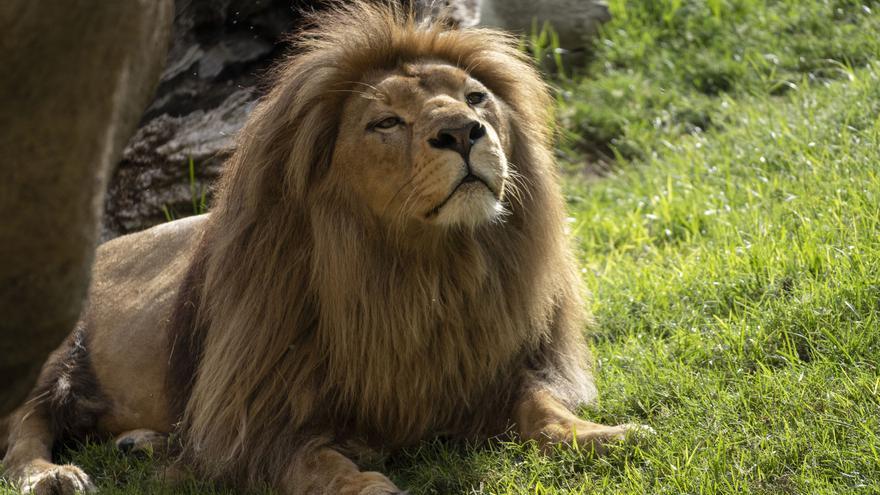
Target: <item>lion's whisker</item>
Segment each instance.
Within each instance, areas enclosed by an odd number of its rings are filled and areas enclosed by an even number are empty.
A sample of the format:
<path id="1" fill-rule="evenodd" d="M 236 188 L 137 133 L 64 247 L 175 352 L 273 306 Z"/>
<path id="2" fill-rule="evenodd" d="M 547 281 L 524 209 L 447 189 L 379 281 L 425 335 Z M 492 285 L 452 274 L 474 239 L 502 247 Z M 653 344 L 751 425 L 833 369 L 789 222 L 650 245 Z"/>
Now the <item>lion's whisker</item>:
<path id="1" fill-rule="evenodd" d="M 361 91 L 346 89 L 339 89 L 337 90 L 325 90 L 328 92 L 337 92 L 350 93 L 358 95 L 365 99 L 374 100 L 381 100 L 384 98 Z"/>
<path id="2" fill-rule="evenodd" d="M 511 180 L 511 184 L 515 187 L 520 196 L 517 198 L 521 201 L 526 198 L 522 196 L 523 192 L 530 200 L 533 199 L 531 188 L 531 180 L 516 170 L 517 166 L 513 163 L 509 161 L 508 176 Z"/>
<path id="3" fill-rule="evenodd" d="M 346 84 L 353 84 L 367 87 L 375 92 L 374 95 L 375 99 L 382 101 L 387 100 L 387 95 L 381 90 L 377 87 L 371 84 L 361 81 L 346 81 Z"/>
<path id="4" fill-rule="evenodd" d="M 382 213 L 383 217 L 388 208 L 391 204 L 397 197 L 404 188 L 412 183 L 416 176 L 412 175 L 405 183 L 401 185 L 388 201 L 383 208 Z"/>
<path id="5" fill-rule="evenodd" d="M 418 196 L 416 193 L 416 189 L 411 189 L 407 195 L 398 211 L 397 217 L 395 220 L 395 242 L 399 242 L 402 241 L 406 216 L 411 213 L 409 208 L 412 201 Z"/>
<path id="6" fill-rule="evenodd" d="M 354 84 L 356 84 L 366 86 L 375 91 L 381 93 L 381 91 L 375 86 L 371 84 L 361 81 L 347 81 L 347 83 Z"/>
<path id="7" fill-rule="evenodd" d="M 470 74 L 472 70 L 476 69 L 477 68 L 482 64 L 482 60 L 478 59 L 473 59 L 464 70 L 466 72 Z"/>

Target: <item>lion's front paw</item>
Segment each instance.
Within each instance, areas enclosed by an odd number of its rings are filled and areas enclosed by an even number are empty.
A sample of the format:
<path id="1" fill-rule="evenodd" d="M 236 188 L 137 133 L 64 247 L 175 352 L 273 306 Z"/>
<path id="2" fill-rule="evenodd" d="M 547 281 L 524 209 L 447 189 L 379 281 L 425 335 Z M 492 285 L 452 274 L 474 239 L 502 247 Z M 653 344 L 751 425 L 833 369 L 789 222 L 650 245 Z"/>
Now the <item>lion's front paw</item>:
<path id="1" fill-rule="evenodd" d="M 23 494 L 46 495 L 72 495 L 80 493 L 90 493 L 96 490 L 86 473 L 74 465 L 53 465 L 49 464 L 27 473 L 22 479 L 20 488 Z"/>
<path id="2" fill-rule="evenodd" d="M 651 426 L 634 423 L 628 423 L 619 426 L 625 429 L 626 433 L 626 438 L 629 438 L 637 440 L 644 440 L 656 435 L 656 431 Z"/>
<path id="3" fill-rule="evenodd" d="M 168 435 L 145 429 L 138 429 L 123 433 L 116 437 L 115 442 L 116 446 L 124 453 L 145 457 L 164 454 L 167 449 L 168 439 Z"/>
<path id="4" fill-rule="evenodd" d="M 591 425 L 582 431 L 577 431 L 577 429 L 573 432 L 576 443 L 579 447 L 593 448 L 598 453 L 604 453 L 607 445 L 613 443 L 634 442 L 642 440 L 656 433 L 650 426 L 629 423 L 615 426 Z"/>
<path id="5" fill-rule="evenodd" d="M 582 421 L 560 421 L 545 425 L 535 439 L 545 451 L 551 450 L 554 445 L 567 445 L 579 449 L 591 450 L 599 454 L 603 454 L 607 450 L 606 446 L 613 443 L 630 442 L 641 440 L 654 433 L 653 429 L 645 425 L 631 424 L 625 424 L 614 426 L 609 426 Z"/>

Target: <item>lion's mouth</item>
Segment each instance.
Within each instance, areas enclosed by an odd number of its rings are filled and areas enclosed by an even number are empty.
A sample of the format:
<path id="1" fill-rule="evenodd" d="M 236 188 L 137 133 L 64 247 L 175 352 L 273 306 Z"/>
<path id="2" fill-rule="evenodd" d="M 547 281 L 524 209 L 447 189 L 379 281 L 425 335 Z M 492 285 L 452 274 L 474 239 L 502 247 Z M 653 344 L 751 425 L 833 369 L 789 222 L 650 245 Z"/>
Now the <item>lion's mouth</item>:
<path id="1" fill-rule="evenodd" d="M 443 201 L 427 213 L 426 217 L 429 218 L 437 215 L 442 208 L 451 200 L 453 196 L 463 188 L 471 184 L 485 186 L 494 197 L 498 198 L 498 195 L 488 182 L 474 173 L 469 172 L 461 179 Z"/>
<path id="2" fill-rule="evenodd" d="M 464 184 L 472 182 L 480 182 L 484 184 L 486 183 L 481 179 L 475 175 L 471 173 L 469 173 L 462 179 L 457 187 L 459 187 Z"/>

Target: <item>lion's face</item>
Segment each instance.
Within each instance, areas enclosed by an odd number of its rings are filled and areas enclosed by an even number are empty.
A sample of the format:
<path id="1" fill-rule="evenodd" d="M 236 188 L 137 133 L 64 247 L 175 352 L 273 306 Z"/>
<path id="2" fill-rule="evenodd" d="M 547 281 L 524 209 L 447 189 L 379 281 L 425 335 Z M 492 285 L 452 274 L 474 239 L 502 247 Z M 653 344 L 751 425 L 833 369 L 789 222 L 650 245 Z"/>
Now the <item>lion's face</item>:
<path id="1" fill-rule="evenodd" d="M 509 153 L 508 107 L 482 84 L 459 68 L 439 63 L 406 64 L 396 71 L 375 74 L 361 82 L 346 103 L 341 120 L 332 166 L 343 173 L 346 187 L 350 187 L 362 203 L 379 217 L 391 222 L 415 222 L 446 226 L 463 226 L 474 227 L 497 218 L 504 213 L 503 200 L 509 171 L 506 157 Z"/>

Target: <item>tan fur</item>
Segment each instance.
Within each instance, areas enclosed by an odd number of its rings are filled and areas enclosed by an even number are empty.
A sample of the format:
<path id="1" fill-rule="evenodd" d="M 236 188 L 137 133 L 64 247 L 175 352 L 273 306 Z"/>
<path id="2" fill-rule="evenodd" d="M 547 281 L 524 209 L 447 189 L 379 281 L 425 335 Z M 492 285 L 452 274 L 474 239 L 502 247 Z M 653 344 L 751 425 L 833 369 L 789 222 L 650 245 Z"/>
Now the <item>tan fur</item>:
<path id="1" fill-rule="evenodd" d="M 89 274 L 95 250 L 106 181 L 150 99 L 164 63 L 174 9 L 172 0 L 64 2 L 45 0 L 3 0 L 0 4 L 0 164 L 0 215 L 0 315 L 0 377 L 0 416 L 9 413 L 22 403 L 50 352 L 62 342 L 79 317 L 89 284 Z"/>
<path id="2" fill-rule="evenodd" d="M 284 493 L 395 493 L 400 490 L 381 473 L 361 472 L 347 456 L 371 449 L 390 450 L 436 436 L 483 439 L 512 427 L 524 438 L 546 443 L 594 443 L 620 438 L 629 427 L 607 427 L 580 420 L 569 410 L 596 398 L 582 333 L 586 321 L 576 267 L 563 232 L 564 206 L 550 147 L 550 102 L 546 88 L 511 38 L 489 30 L 446 31 L 441 25 L 416 24 L 411 16 L 392 7 L 352 2 L 316 20 L 318 26 L 302 35 L 298 53 L 279 66 L 273 87 L 240 134 L 237 150 L 226 166 L 211 215 L 169 225 L 114 241 L 101 251 L 88 314 L 84 318 L 95 377 L 108 404 L 95 429 L 113 435 L 141 427 L 167 434 L 178 419 L 184 459 L 204 475 L 250 488 L 267 482 Z M 12 468 L 20 473 L 45 464 L 46 420 L 36 413 L 13 429 Z M 469 140 L 467 153 L 442 144 L 443 133 Z M 380 130 L 373 124 L 391 114 L 401 123 Z M 467 100 L 475 91 L 487 94 L 480 104 Z"/>
<path id="3" fill-rule="evenodd" d="M 145 428 L 168 433 L 174 418 L 168 416 L 165 382 L 168 361 L 164 335 L 180 283 L 207 217 L 197 216 L 158 226 L 140 233 L 115 239 L 101 246 L 98 250 L 88 307 L 82 320 L 90 334 L 89 351 L 95 375 L 104 395 L 111 398 L 112 406 L 98 426 L 104 431 L 114 433 Z"/>

